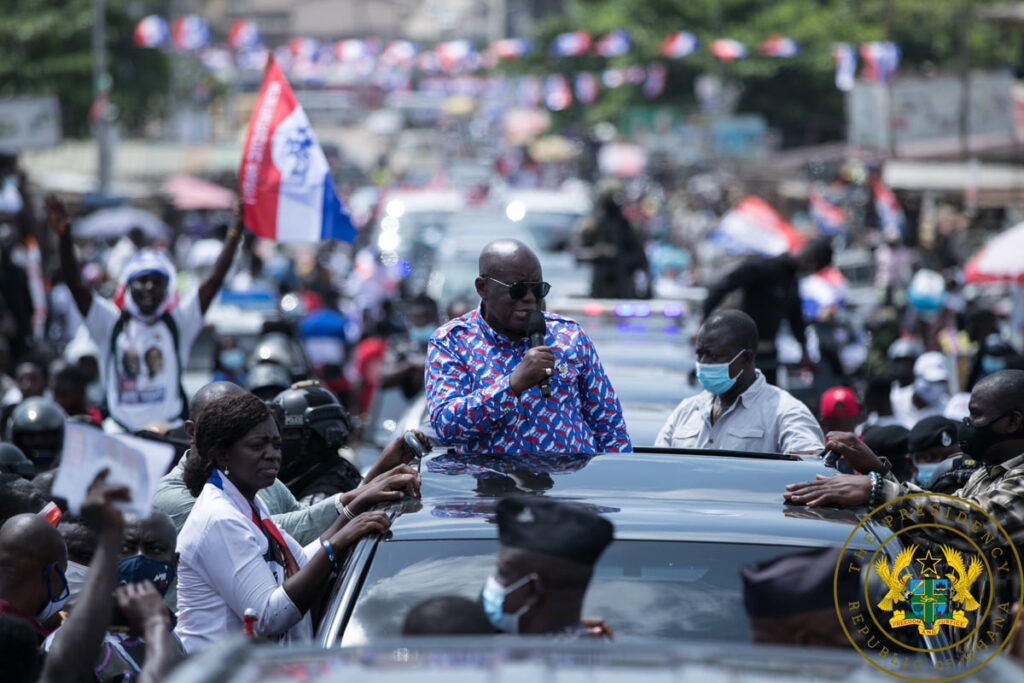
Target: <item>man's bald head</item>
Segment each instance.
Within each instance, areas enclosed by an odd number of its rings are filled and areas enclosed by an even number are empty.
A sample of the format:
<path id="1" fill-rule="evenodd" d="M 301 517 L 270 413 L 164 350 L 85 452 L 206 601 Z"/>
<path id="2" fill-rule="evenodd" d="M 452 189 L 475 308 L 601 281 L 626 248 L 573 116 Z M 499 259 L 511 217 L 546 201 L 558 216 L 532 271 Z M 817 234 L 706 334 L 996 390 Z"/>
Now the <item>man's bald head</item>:
<path id="1" fill-rule="evenodd" d="M 702 327 L 702 331 L 716 331 L 720 337 L 727 340 L 731 347 L 749 350 L 756 354 L 759 339 L 756 323 L 749 315 L 742 311 L 734 309 L 728 309 L 714 312 L 705 322 Z"/>
<path id="2" fill-rule="evenodd" d="M 15 567 L 35 567 L 41 571 L 48 563 L 66 563 L 67 555 L 65 545 L 62 536 L 52 524 L 39 514 L 25 513 L 10 518 L 0 529 L 0 569 Z"/>
<path id="3" fill-rule="evenodd" d="M 1015 409 L 1024 410 L 1024 370 L 1008 369 L 992 373 L 979 380 L 972 391 L 972 395 L 979 394 L 983 395 L 985 399 L 1001 406 L 1005 410 L 1011 410 Z"/>
<path id="4" fill-rule="evenodd" d="M 965 448 L 972 457 L 988 465 L 1000 463 L 1019 454 L 1024 446 L 1024 370 L 1011 369 L 999 371 L 986 376 L 975 385 L 970 395 L 968 406 L 974 434 L 965 436 Z"/>
<path id="5" fill-rule="evenodd" d="M 538 257 L 526 244 L 514 239 L 499 239 L 488 243 L 481 252 L 478 263 L 479 275 L 483 277 L 496 277 L 509 268 L 520 268 L 540 270 L 540 263 Z"/>
<path id="6" fill-rule="evenodd" d="M 189 407 L 189 417 L 193 422 L 197 421 L 198 417 L 210 403 L 222 397 L 239 393 L 243 393 L 247 390 L 232 382 L 226 381 L 215 381 L 207 384 L 202 387 L 196 392 L 191 401 Z"/>
<path id="7" fill-rule="evenodd" d="M 67 567 L 67 552 L 62 536 L 53 525 L 40 515 L 28 513 L 14 516 L 0 527 L 0 599 L 6 600 L 26 614 L 35 615 L 52 599 L 66 590 L 67 582 L 60 577 Z"/>
<path id="8" fill-rule="evenodd" d="M 215 381 L 202 386 L 194 395 L 189 405 L 189 419 L 185 421 L 184 428 L 190 443 L 194 450 L 195 425 L 199 417 L 209 404 L 222 397 L 247 392 L 244 388 L 232 382 L 226 381 Z"/>

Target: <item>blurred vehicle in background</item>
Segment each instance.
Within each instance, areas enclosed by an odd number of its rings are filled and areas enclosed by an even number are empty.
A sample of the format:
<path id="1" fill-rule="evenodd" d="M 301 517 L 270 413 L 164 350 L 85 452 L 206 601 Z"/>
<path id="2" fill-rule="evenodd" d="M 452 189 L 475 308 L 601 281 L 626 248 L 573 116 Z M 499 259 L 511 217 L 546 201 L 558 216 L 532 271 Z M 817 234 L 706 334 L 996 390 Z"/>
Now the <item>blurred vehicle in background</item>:
<path id="1" fill-rule="evenodd" d="M 444 168 L 447 156 L 442 141 L 437 132 L 432 130 L 407 129 L 400 132 L 389 158 L 389 169 L 400 185 L 417 186 L 424 185 Z"/>
<path id="2" fill-rule="evenodd" d="M 574 229 L 579 220 L 588 215 L 592 209 L 592 204 L 586 193 L 581 189 L 557 190 L 533 189 L 514 189 L 508 191 L 503 198 L 505 215 L 510 221 L 523 224 L 532 232 L 539 245 L 545 252 L 564 251 L 569 248 Z"/>

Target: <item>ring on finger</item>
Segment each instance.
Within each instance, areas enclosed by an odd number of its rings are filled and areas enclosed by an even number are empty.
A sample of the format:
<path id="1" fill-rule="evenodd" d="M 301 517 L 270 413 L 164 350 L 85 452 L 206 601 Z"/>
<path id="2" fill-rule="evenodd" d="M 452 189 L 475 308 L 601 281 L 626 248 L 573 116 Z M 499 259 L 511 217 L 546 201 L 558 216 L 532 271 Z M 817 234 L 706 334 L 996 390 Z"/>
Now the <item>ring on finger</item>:
<path id="1" fill-rule="evenodd" d="M 544 369 L 547 376 L 551 377 L 553 373 L 553 369 L 549 367 Z"/>

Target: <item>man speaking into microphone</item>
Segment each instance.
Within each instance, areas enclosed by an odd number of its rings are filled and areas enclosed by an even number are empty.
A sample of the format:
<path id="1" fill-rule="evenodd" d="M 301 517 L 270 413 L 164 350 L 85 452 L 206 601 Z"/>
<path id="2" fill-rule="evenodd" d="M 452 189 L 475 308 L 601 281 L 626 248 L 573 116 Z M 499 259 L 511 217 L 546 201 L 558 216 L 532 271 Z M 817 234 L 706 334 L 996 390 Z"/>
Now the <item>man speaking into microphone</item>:
<path id="1" fill-rule="evenodd" d="M 481 299 L 478 308 L 440 327 L 429 341 L 426 369 L 426 389 L 430 420 L 440 440 L 462 453 L 584 453 L 632 451 L 620 404 L 589 339 L 577 322 L 542 310 L 550 285 L 544 282 L 540 262 L 531 249 L 517 240 L 503 239 L 488 243 L 481 252 L 475 287 Z"/>

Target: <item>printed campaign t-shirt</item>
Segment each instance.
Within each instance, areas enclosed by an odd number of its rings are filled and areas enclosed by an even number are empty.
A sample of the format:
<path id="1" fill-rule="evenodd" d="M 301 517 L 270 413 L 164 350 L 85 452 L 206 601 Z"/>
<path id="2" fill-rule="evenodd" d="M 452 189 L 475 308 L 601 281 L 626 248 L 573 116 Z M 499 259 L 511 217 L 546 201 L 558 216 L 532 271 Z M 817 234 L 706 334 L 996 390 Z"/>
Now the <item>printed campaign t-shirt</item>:
<path id="1" fill-rule="evenodd" d="M 180 377 L 194 342 L 202 328 L 203 318 L 198 299 L 198 292 L 193 292 L 168 313 L 177 325 L 179 342 L 176 355 L 173 335 L 163 319 L 148 325 L 132 317 L 126 321 L 112 347 L 111 337 L 122 312 L 109 300 L 94 294 L 85 324 L 99 350 L 99 361 L 104 383 L 108 409 L 112 418 L 124 428 L 135 432 L 155 421 L 176 421 L 182 414 L 184 407 L 179 389 Z"/>

